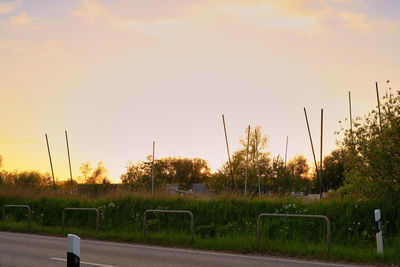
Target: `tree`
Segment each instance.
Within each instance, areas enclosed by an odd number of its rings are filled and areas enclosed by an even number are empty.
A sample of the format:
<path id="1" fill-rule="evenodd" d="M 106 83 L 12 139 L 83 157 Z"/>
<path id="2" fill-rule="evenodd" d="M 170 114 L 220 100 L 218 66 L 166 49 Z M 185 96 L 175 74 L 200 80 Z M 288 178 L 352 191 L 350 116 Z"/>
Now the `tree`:
<path id="1" fill-rule="evenodd" d="M 80 167 L 80 172 L 82 175 L 82 177 L 79 177 L 82 182 L 86 183 L 86 182 L 90 176 L 92 169 L 90 162 L 83 162 Z"/>
<path id="2" fill-rule="evenodd" d="M 309 188 L 311 184 L 311 180 L 309 179 L 308 174 L 310 168 L 306 159 L 305 156 L 299 154 L 294 157 L 290 159 L 287 165 L 287 171 L 289 175 L 291 186 L 288 186 L 292 191 L 297 192 L 308 192 Z"/>
<path id="3" fill-rule="evenodd" d="M 287 164 L 287 168 L 288 172 L 290 172 L 292 176 L 297 177 L 304 179 L 304 178 L 308 178 L 307 175 L 309 171 L 310 168 L 306 159 L 305 156 L 299 154 L 297 155 L 291 159 L 289 161 Z"/>
<path id="4" fill-rule="evenodd" d="M 149 164 L 145 164 L 144 162 L 140 161 L 136 163 L 129 161 L 126 167 L 126 172 L 120 176 L 120 177 L 122 184 L 130 188 L 131 189 L 149 189 L 151 186 L 151 169 L 147 168 Z"/>
<path id="5" fill-rule="evenodd" d="M 290 177 L 287 172 L 285 168 L 285 164 L 282 158 L 278 155 L 278 156 L 273 158 L 272 161 L 272 173 L 271 178 L 269 182 L 270 186 L 272 192 L 277 193 L 281 195 L 287 195 L 288 192 L 291 191 L 291 184 Z M 287 187 L 290 186 L 290 189 Z"/>
<path id="6" fill-rule="evenodd" d="M 294 191 L 310 192 L 311 188 L 311 182 L 308 178 L 309 167 L 306 159 L 303 155 L 298 155 L 289 161 L 286 172 L 283 160 L 279 156 L 271 159 L 270 153 L 265 151 L 268 143 L 268 136 L 264 135 L 260 126 L 254 126 L 255 131 L 251 131 L 249 143 L 249 149 L 247 189 L 249 195 L 257 195 L 259 190 L 258 185 L 258 171 L 260 175 L 260 188 L 263 195 L 269 192 L 286 195 Z M 246 163 L 247 142 L 248 130 L 246 127 L 244 137 L 240 138 L 241 148 L 233 153 L 231 162 L 235 177 L 236 190 L 242 192 L 244 190 Z M 228 190 L 228 188 L 217 188 L 217 186 L 225 186 L 228 184 L 225 180 L 229 178 L 229 164 L 227 161 L 218 171 L 217 177 L 221 180 L 217 183 L 214 178 L 210 180 L 215 191 L 221 191 Z"/>
<path id="7" fill-rule="evenodd" d="M 92 169 L 89 162 L 83 162 L 80 168 L 80 171 L 83 177 L 82 177 L 86 185 L 87 184 L 93 185 L 96 184 L 109 184 L 110 182 L 108 176 L 108 171 L 104 166 L 103 162 L 99 161 L 95 169 Z"/>
<path id="8" fill-rule="evenodd" d="M 27 188 L 27 187 L 34 188 L 43 188 L 48 187 L 52 185 L 52 181 L 50 175 L 47 173 L 43 174 L 37 171 L 12 172 L 1 171 L 0 174 L 0 179 L 3 184 L 7 186 L 15 186 Z"/>
<path id="9" fill-rule="evenodd" d="M 3 158 L 0 154 L 0 170 L 2 168 L 3 164 Z"/>
<path id="10" fill-rule="evenodd" d="M 345 172 L 345 181 L 352 189 L 355 194 L 360 194 L 365 197 L 379 199 L 400 200 L 400 95 L 400 91 L 393 92 L 389 87 L 389 91 L 383 98 L 381 109 L 381 114 L 375 109 L 362 118 L 357 118 L 353 125 L 352 131 L 343 127 L 339 132 L 344 136 L 342 140 L 338 141 L 343 159 L 343 164 Z"/>
<path id="11" fill-rule="evenodd" d="M 169 157 L 155 160 L 154 166 L 155 172 L 155 188 L 159 187 L 163 184 L 178 184 L 181 189 L 187 190 L 191 188 L 193 183 L 203 183 L 208 179 L 210 171 L 207 161 L 197 158 L 177 158 Z M 148 156 L 146 161 L 141 161 L 136 163 L 128 162 L 126 169 L 126 173 L 122 174 L 120 178 L 123 184 L 133 189 L 144 189 L 149 190 L 151 186 L 152 158 Z"/>
<path id="12" fill-rule="evenodd" d="M 326 190 L 334 190 L 344 185 L 344 168 L 342 155 L 340 150 L 337 149 L 332 151 L 329 155 L 325 156 L 323 162 L 323 167 L 322 178 L 323 184 Z"/>
<path id="13" fill-rule="evenodd" d="M 271 176 L 271 160 L 269 152 L 265 152 L 268 142 L 268 136 L 264 135 L 260 126 L 254 126 L 255 131 L 251 131 L 250 133 L 248 161 L 248 172 L 247 189 L 249 194 L 258 194 L 258 184 L 257 167 L 260 174 L 261 191 L 265 192 L 269 191 L 269 185 L 268 181 Z M 234 175 L 235 185 L 235 191 L 243 192 L 245 183 L 244 179 L 245 177 L 248 129 L 246 127 L 245 132 L 245 136 L 239 139 L 242 146 L 239 150 L 233 153 L 231 162 Z M 212 179 L 209 181 L 214 184 L 207 187 L 213 187 L 216 192 L 227 191 L 231 189 L 224 186 L 228 183 L 224 180 L 230 178 L 230 169 L 229 162 L 226 162 L 218 171 L 218 172 L 214 177 L 225 181 L 216 182 Z M 217 185 L 225 187 L 222 188 L 217 188 Z M 255 142 L 257 137 L 257 143 Z M 256 162 L 258 157 L 258 163 Z"/>

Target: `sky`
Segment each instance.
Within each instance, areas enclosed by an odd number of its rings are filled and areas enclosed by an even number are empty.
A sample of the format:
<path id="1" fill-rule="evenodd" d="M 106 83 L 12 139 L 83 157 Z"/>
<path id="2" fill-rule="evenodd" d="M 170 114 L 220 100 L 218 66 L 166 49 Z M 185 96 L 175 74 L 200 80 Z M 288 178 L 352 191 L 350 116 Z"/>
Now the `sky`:
<path id="1" fill-rule="evenodd" d="M 51 172 L 44 134 L 48 135 L 57 180 L 69 179 L 69 174 L 64 131 L 68 131 L 73 177 L 78 177 L 80 164 L 87 161 L 95 165 L 102 160 L 113 182 L 118 182 L 128 162 L 143 160 L 152 152 L 152 142 L 155 141 L 155 157 L 199 157 L 207 160 L 215 172 L 227 159 L 225 139 L 221 115 L 225 117 L 231 153 L 240 148 L 239 138 L 244 138 L 247 125 L 260 125 L 269 139 L 267 150 L 274 156 L 284 156 L 286 135 L 289 139 L 288 158 L 303 153 L 312 164 L 312 155 L 302 107 L 307 108 L 314 144 L 318 152 L 320 144 L 320 109 L 324 110 L 323 150 L 325 155 L 336 147 L 334 131 L 340 128 L 338 121 L 349 117 L 347 92 L 351 90 L 353 117 L 364 115 L 376 107 L 375 80 L 382 96 L 389 86 L 399 90 L 400 50 L 400 1 L 394 0 L 242 0 L 112 0 L 66 0 L 62 1 L 40 0 L 0 0 L 0 152 L 5 170 L 32 170 Z"/>

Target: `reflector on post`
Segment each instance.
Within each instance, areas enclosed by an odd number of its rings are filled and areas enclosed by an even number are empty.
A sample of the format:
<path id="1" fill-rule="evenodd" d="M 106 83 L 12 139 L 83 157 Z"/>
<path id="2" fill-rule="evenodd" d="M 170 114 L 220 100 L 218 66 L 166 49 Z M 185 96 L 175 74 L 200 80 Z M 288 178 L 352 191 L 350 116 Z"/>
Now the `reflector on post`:
<path id="1" fill-rule="evenodd" d="M 376 226 L 376 235 L 377 249 L 377 253 L 380 255 L 384 254 L 383 253 L 383 244 L 382 235 L 381 218 L 381 214 L 380 210 L 376 210 L 374 211 Z"/>
<path id="2" fill-rule="evenodd" d="M 73 234 L 68 234 L 67 237 L 67 267 L 79 267 L 80 265 L 80 238 L 77 236 Z"/>

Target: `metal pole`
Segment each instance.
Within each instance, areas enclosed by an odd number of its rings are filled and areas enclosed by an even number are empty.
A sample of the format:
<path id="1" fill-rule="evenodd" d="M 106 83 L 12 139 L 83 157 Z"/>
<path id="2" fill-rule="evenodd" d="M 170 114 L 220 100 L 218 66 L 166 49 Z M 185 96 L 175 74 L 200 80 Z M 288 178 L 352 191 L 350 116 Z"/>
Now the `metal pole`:
<path id="1" fill-rule="evenodd" d="M 393 164 L 390 151 L 387 150 L 387 148 L 386 144 L 382 139 L 382 132 L 383 130 L 382 125 L 382 121 L 380 105 L 380 100 L 379 96 L 378 85 L 376 81 L 376 88 L 378 107 L 379 118 L 380 132 L 380 137 L 379 135 L 382 144 L 383 152 L 388 155 L 389 161 L 388 160 L 389 167 L 388 165 L 389 171 L 389 172 L 391 175 L 391 179 L 394 179 L 393 172 Z"/>
<path id="2" fill-rule="evenodd" d="M 380 100 L 379 96 L 378 85 L 376 81 L 376 91 L 377 97 L 378 107 L 379 119 L 380 131 L 382 134 L 382 122 L 381 115 L 380 104 Z"/>
<path id="3" fill-rule="evenodd" d="M 349 90 L 348 94 L 349 98 L 349 105 L 350 121 L 350 131 L 352 139 L 353 137 L 352 132 L 353 134 L 352 125 L 352 113 L 351 98 L 351 94 Z"/>
<path id="4" fill-rule="evenodd" d="M 225 122 L 224 115 L 222 114 L 223 123 L 225 136 L 227 148 L 228 160 L 231 174 L 232 188 L 232 192 L 234 189 L 234 180 L 233 169 L 231 163 L 229 149 L 227 134 Z"/>
<path id="5" fill-rule="evenodd" d="M 314 148 L 311 135 L 308 119 L 305 107 L 304 108 L 304 112 L 307 126 L 308 130 L 308 132 L 310 140 L 312 151 L 314 161 L 317 174 L 317 177 L 320 178 L 319 172 L 317 164 L 315 155 Z M 319 182 L 320 195 L 322 194 L 322 190 L 321 185 Z"/>
<path id="6" fill-rule="evenodd" d="M 285 157 L 285 172 L 286 174 L 287 161 L 287 157 L 288 143 L 288 137 L 287 135 L 286 142 Z"/>
<path id="7" fill-rule="evenodd" d="M 153 140 L 153 150 L 152 165 L 152 196 L 154 193 L 154 161 L 155 147 L 155 143 Z"/>
<path id="8" fill-rule="evenodd" d="M 248 168 L 248 160 L 249 148 L 250 132 L 250 124 L 248 127 L 248 138 L 247 142 L 246 159 L 246 163 L 245 178 L 245 182 L 244 195 L 246 198 L 247 188 L 247 184 Z"/>
<path id="9" fill-rule="evenodd" d="M 54 174 L 52 161 L 50 151 L 49 144 L 48 140 L 47 133 L 45 135 L 47 146 L 49 158 L 51 169 L 53 181 L 54 187 L 56 187 L 55 179 Z"/>
<path id="10" fill-rule="evenodd" d="M 69 168 L 70 172 L 71 186 L 71 192 L 73 192 L 73 184 L 72 171 L 71 164 L 70 155 L 69 144 L 68 140 L 67 131 L 65 130 L 66 143 L 67 147 L 68 156 Z"/>
<path id="11" fill-rule="evenodd" d="M 255 146 L 256 162 L 257 174 L 258 180 L 258 184 L 259 198 L 261 198 L 261 194 L 260 179 L 259 169 L 258 158 L 258 146 L 257 133 L 257 129 L 255 129 Z"/>
<path id="12" fill-rule="evenodd" d="M 319 180 L 321 189 L 323 186 L 322 177 L 323 173 L 322 171 L 323 165 L 322 167 L 323 161 L 322 155 L 323 149 L 323 109 L 321 109 L 321 131 L 320 148 L 320 178 Z M 320 199 L 323 199 L 322 190 L 320 190 Z"/>

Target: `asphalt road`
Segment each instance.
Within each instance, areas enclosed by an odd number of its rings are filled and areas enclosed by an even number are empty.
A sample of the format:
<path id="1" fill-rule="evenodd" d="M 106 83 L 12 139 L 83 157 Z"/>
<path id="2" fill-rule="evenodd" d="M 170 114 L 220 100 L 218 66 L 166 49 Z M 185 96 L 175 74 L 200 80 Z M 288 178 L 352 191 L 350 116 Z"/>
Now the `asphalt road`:
<path id="1" fill-rule="evenodd" d="M 352 266 L 348 265 L 311 261 L 304 261 L 292 259 L 242 255 L 238 254 L 220 253 L 186 249 L 180 249 L 123 243 L 107 242 L 88 240 L 81 240 L 81 266 L 161 266 L 165 267 L 170 266 L 275 266 L 310 266 L 315 267 L 322 266 L 337 267 Z M 66 238 L 4 232 L 0 232 L 0 266 L 66 266 Z"/>

